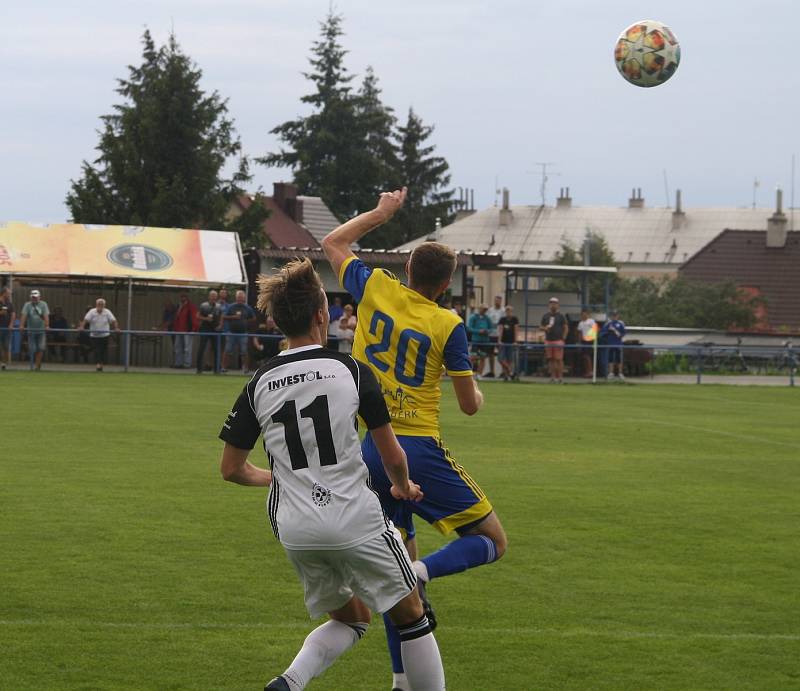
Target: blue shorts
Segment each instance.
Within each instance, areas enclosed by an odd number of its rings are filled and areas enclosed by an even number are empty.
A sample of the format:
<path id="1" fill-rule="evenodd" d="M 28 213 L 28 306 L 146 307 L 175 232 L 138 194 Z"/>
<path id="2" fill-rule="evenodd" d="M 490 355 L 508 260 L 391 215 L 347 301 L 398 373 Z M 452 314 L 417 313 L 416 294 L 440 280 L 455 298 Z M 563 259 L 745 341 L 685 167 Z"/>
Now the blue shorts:
<path id="1" fill-rule="evenodd" d="M 608 350 L 608 362 L 611 363 L 621 364 L 623 360 L 622 347 L 616 346 L 611 346 Z"/>
<path id="2" fill-rule="evenodd" d="M 28 331 L 28 347 L 30 353 L 45 352 L 46 348 L 46 335 L 44 331 Z"/>
<path id="3" fill-rule="evenodd" d="M 440 438 L 425 436 L 410 436 L 398 435 L 398 441 L 407 454 L 410 478 L 421 486 L 425 496 L 421 502 L 400 501 L 393 498 L 390 492 L 391 483 L 384 470 L 380 456 L 369 433 L 362 442 L 362 453 L 370 474 L 372 487 L 378 494 L 385 512 L 405 537 L 409 539 L 415 535 L 412 513 L 417 514 L 445 535 L 453 531 L 464 532 L 481 521 L 493 511 L 492 506 L 478 485 L 452 457 Z"/>
<path id="4" fill-rule="evenodd" d="M 225 353 L 232 354 L 237 348 L 242 356 L 247 354 L 247 334 L 238 334 L 228 333 L 226 336 Z"/>
<path id="5" fill-rule="evenodd" d="M 510 362 L 514 359 L 514 347 L 510 344 L 501 344 L 499 348 L 499 355 L 498 359 L 501 361 Z"/>

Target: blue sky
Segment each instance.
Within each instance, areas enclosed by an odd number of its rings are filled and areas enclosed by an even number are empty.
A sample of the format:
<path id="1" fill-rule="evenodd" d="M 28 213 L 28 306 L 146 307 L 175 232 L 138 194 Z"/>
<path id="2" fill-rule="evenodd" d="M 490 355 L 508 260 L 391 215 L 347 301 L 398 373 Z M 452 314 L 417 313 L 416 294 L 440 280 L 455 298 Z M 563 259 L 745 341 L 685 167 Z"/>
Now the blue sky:
<path id="1" fill-rule="evenodd" d="M 641 187 L 648 205 L 666 206 L 665 170 L 671 197 L 680 186 L 685 206 L 749 206 L 753 200 L 753 179 L 759 179 L 758 204 L 771 207 L 778 184 L 791 200 L 791 156 L 800 153 L 798 130 L 798 72 L 793 52 L 800 23 L 800 3 L 787 0 L 624 2 L 617 0 L 553 0 L 549 2 L 418 0 L 391 3 L 380 0 L 338 0 L 334 7 L 343 14 L 348 68 L 359 76 L 372 64 L 384 91 L 384 99 L 402 119 L 410 106 L 435 130 L 432 140 L 451 165 L 453 186 L 474 188 L 477 208 L 494 204 L 496 185 L 509 187 L 512 204 L 539 203 L 539 162 L 553 162 L 546 200 L 552 204 L 559 187 L 570 186 L 575 205 L 624 206 L 632 187 Z M 329 0 L 166 0 L 54 2 L 33 0 L 0 9 L 0 85 L 5 96 L 2 108 L 0 219 L 55 222 L 68 219 L 63 201 L 71 179 L 79 175 L 81 160 L 93 158 L 100 117 L 119 101 L 114 80 L 127 74 L 126 66 L 141 59 L 140 35 L 146 25 L 162 43 L 173 26 L 182 46 L 204 72 L 204 87 L 226 96 L 246 153 L 255 157 L 277 148 L 269 129 L 303 111 L 299 99 L 310 88 L 302 74 Z M 613 47 L 620 30 L 642 18 L 656 18 L 670 25 L 682 43 L 682 64 L 672 81 L 654 89 L 640 89 L 623 82 L 613 64 Z M 288 171 L 256 167 L 256 184 L 270 192 L 273 181 L 291 178 Z"/>

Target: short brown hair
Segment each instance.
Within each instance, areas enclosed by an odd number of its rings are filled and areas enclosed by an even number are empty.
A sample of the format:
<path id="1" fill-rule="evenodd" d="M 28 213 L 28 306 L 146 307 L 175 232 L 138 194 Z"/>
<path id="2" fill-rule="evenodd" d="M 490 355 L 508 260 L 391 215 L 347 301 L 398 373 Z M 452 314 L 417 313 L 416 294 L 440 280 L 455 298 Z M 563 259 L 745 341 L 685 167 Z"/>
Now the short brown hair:
<path id="1" fill-rule="evenodd" d="M 272 316 L 278 327 L 286 336 L 293 337 L 305 334 L 310 330 L 313 314 L 324 306 L 324 293 L 321 279 L 308 258 L 292 260 L 273 275 L 260 274 L 257 280 L 259 291 L 257 302 L 257 308 Z"/>
<path id="2" fill-rule="evenodd" d="M 429 288 L 436 288 L 446 281 L 451 279 L 456 267 L 457 261 L 455 252 L 449 247 L 438 242 L 426 241 L 414 249 L 409 260 L 409 267 L 411 275 L 411 280 L 414 285 Z"/>

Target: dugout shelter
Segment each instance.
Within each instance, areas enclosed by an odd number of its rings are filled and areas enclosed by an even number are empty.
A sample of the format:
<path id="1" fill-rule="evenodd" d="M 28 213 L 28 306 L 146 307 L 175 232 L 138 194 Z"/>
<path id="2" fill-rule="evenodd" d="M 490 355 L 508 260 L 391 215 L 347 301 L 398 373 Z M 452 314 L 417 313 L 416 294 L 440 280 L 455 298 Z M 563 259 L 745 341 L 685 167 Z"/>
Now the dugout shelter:
<path id="1" fill-rule="evenodd" d="M 66 224 L 33 224 L 18 222 L 0 223 L 0 273 L 6 274 L 17 313 L 28 299 L 29 289 L 41 288 L 51 309 L 60 304 L 77 319 L 83 316 L 86 300 L 93 306 L 95 297 L 105 297 L 110 308 L 125 327 L 123 363 L 128 369 L 132 348 L 140 338 L 149 338 L 155 345 L 152 329 L 158 320 L 165 295 L 217 287 L 246 288 L 247 283 L 241 247 L 237 233 L 209 230 L 110 225 Z"/>

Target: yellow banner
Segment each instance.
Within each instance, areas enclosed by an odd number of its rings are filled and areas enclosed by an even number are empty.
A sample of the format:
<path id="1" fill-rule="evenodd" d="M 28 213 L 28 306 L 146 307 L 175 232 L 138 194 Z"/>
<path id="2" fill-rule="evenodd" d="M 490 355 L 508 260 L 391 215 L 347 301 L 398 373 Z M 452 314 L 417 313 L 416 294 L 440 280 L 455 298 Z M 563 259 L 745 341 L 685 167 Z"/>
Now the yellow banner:
<path id="1" fill-rule="evenodd" d="M 75 275 L 203 282 L 242 283 L 244 279 L 235 233 L 217 231 L 127 226 L 104 226 L 73 224 L 34 225 L 11 222 L 0 224 L 0 272 L 7 273 L 41 275 Z"/>

